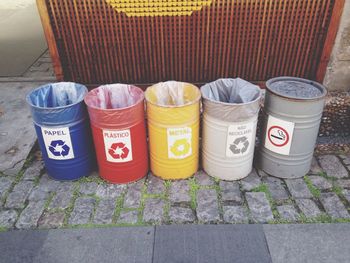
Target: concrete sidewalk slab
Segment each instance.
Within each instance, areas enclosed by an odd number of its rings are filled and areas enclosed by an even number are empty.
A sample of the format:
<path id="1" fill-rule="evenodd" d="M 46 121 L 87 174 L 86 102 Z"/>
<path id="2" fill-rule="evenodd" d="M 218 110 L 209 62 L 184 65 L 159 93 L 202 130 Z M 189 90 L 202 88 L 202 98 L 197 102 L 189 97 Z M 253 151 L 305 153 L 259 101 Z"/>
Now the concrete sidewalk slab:
<path id="1" fill-rule="evenodd" d="M 228 262 L 272 262 L 276 263 L 303 262 L 349 262 L 350 254 L 350 229 L 349 224 L 311 224 L 309 225 L 185 225 L 142 227 L 121 227 L 88 229 L 34 230 L 12 231 L 0 233 L 0 241 L 1 253 L 0 262 L 24 262 L 28 263 L 35 262 L 55 263 L 78 262 L 162 262 L 199 262 L 203 263 Z"/>
<path id="2" fill-rule="evenodd" d="M 218 262 L 222 263 L 229 262 L 246 262 L 257 262 L 262 263 L 271 261 L 263 232 L 262 225 L 179 225 L 177 226 L 156 226 L 154 253 L 154 262 L 158 263 L 185 262 L 190 262 L 213 263 Z"/>
<path id="3" fill-rule="evenodd" d="M 40 19 L 35 2 L 35 0 L 25 0 L 26 4 L 6 7 L 5 3 L 0 6 L 0 26 L 1 30 L 0 39 L 0 58 L 0 76 L 5 77 L 16 76 L 20 76 L 43 54 L 47 47 L 42 28 Z"/>
<path id="4" fill-rule="evenodd" d="M 136 262 L 140 262 L 145 263 L 152 262 L 152 258 L 154 235 L 154 227 L 133 227 L 131 228 L 114 228 L 80 229 L 50 230 L 26 231 L 13 231 L 0 233 L 0 241 L 1 253 L 0 262 L 5 262 L 20 263 L 24 262 L 49 263 L 68 263 L 82 262 L 86 263 L 93 262 L 111 262 L 115 263 Z"/>
<path id="5" fill-rule="evenodd" d="M 14 175 L 19 172 L 23 165 L 36 140 L 36 136 L 31 116 L 30 108 L 26 105 L 25 95 L 35 88 L 41 85 L 41 83 L 0 83 L 0 90 L 1 94 L 0 99 L 0 172 L 10 175 Z"/>
<path id="6" fill-rule="evenodd" d="M 302 262 L 315 263 L 320 263 L 325 262 L 329 263 L 334 262 L 350 262 L 350 224 L 309 224 L 305 225 L 265 225 L 264 230 L 268 244 L 273 263 L 298 263 Z"/>

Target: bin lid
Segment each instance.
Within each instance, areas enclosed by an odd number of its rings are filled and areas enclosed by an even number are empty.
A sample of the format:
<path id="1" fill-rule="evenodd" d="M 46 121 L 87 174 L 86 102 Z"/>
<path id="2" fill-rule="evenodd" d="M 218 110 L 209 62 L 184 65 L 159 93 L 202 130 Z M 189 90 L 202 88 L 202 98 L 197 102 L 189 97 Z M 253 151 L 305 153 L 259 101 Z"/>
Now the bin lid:
<path id="1" fill-rule="evenodd" d="M 266 86 L 267 90 L 278 96 L 290 99 L 303 100 L 318 100 L 323 98 L 326 96 L 327 92 L 326 88 L 322 85 L 314 81 L 300 78 L 290 77 L 279 77 L 277 78 L 273 78 L 266 82 Z"/>

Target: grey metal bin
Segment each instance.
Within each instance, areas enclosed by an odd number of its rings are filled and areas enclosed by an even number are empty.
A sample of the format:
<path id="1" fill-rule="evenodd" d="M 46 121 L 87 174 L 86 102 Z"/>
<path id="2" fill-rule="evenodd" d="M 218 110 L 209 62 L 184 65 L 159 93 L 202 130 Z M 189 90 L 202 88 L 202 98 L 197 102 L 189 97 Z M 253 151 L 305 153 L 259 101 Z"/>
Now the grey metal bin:
<path id="1" fill-rule="evenodd" d="M 304 176 L 310 169 L 315 146 L 317 138 L 327 92 L 326 88 L 320 84 L 309 80 L 291 77 L 280 77 L 269 80 L 266 84 L 266 94 L 262 126 L 261 140 L 261 144 L 257 158 L 257 166 L 268 174 L 282 178 L 299 178 Z"/>

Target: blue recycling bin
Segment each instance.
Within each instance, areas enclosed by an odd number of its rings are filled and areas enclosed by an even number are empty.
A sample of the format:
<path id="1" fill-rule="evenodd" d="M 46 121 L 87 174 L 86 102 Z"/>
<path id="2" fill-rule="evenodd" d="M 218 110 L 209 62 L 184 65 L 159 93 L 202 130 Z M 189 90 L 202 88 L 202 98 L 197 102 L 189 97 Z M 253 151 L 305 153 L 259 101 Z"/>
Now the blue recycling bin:
<path id="1" fill-rule="evenodd" d="M 96 165 L 95 157 L 89 121 L 86 108 L 83 100 L 88 91 L 84 85 L 68 82 L 48 84 L 35 89 L 27 95 L 27 101 L 31 108 L 33 120 L 46 169 L 48 174 L 53 178 L 57 180 L 75 180 L 85 176 L 89 175 Z"/>

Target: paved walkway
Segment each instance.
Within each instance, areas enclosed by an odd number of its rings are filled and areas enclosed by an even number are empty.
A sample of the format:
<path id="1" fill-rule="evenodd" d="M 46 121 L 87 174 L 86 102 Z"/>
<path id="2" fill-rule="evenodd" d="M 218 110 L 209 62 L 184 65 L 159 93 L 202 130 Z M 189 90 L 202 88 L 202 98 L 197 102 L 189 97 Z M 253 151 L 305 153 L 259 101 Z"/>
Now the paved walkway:
<path id="1" fill-rule="evenodd" d="M 294 223 L 321 222 L 350 222 L 350 179 L 349 175 L 350 163 L 350 156 L 323 155 L 315 158 L 312 169 L 308 175 L 301 179 L 289 180 L 283 180 L 269 176 L 262 172 L 254 170 L 247 178 L 237 182 L 229 182 L 214 180 L 203 171 L 199 171 L 194 177 L 187 180 L 173 181 L 164 181 L 154 176 L 150 173 L 147 178 L 128 185 L 115 185 L 109 184 L 100 179 L 97 172 L 76 182 L 58 182 L 49 178 L 44 169 L 39 152 L 33 152 L 26 161 L 26 168 L 15 175 L 0 175 L 0 226 L 6 228 L 26 229 L 31 228 L 58 228 L 62 227 L 106 225 L 138 225 L 198 223 Z"/>
<path id="2" fill-rule="evenodd" d="M 37 9 L 35 0 L 0 0 L 0 26 L 1 30 L 0 39 L 0 58 L 0 76 L 21 76 L 47 48 L 46 42 L 44 36 L 40 19 Z"/>
<path id="3" fill-rule="evenodd" d="M 216 225 L 202 226 L 194 225 L 121 228 L 77 229 L 63 230 L 19 231 L 0 233 L 0 245 L 2 249 L 0 262 L 37 262 L 54 263 L 79 262 L 146 262 L 199 262 L 203 263 L 254 262 L 296 263 L 303 262 L 317 263 L 348 262 L 350 255 L 350 229 L 347 224 L 323 224 L 321 225 Z"/>

